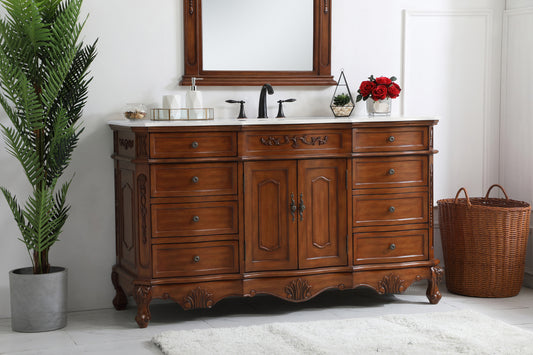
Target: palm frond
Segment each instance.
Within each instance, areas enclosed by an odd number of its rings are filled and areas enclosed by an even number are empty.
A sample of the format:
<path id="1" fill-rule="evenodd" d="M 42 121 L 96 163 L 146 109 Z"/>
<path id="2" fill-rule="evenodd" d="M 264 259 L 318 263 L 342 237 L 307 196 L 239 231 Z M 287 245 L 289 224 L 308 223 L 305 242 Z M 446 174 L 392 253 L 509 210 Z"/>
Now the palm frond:
<path id="1" fill-rule="evenodd" d="M 8 152 L 19 161 L 33 189 L 33 194 L 29 196 L 22 208 L 14 197 L 5 187 L 1 189 L 21 232 L 23 241 L 33 258 L 34 270 L 45 270 L 48 262 L 48 249 L 56 242 L 67 219 L 70 208 L 66 203 L 66 197 L 70 184 L 69 180 L 56 192 L 56 184 L 71 161 L 72 154 L 78 143 L 83 129 L 79 123 L 87 98 L 89 85 L 91 81 L 88 70 L 96 55 L 96 41 L 91 45 L 85 46 L 79 39 L 86 20 L 78 21 L 83 0 L 0 0 L 0 4 L 4 9 L 0 24 L 0 104 L 13 126 L 0 125 Z"/>

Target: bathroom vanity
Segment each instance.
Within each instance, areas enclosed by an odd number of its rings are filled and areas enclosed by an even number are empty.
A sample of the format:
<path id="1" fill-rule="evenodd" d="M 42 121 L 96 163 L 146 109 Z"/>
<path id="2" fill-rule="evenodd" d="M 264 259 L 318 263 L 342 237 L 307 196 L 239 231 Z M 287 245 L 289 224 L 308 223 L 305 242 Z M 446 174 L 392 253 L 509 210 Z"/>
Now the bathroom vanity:
<path id="1" fill-rule="evenodd" d="M 433 127 L 438 122 L 432 118 L 361 118 L 352 119 L 318 118 L 278 120 L 274 119 L 222 120 L 188 122 L 112 121 L 110 125 L 114 135 L 114 151 L 116 218 L 116 263 L 112 271 L 112 281 L 117 293 L 113 303 L 116 309 L 124 309 L 131 294 L 137 303 L 136 321 L 140 327 L 146 327 L 150 320 L 149 305 L 152 299 L 172 299 L 185 309 L 209 308 L 225 297 L 269 294 L 294 302 L 306 301 L 327 289 L 349 289 L 361 286 L 371 287 L 381 294 L 403 292 L 414 281 L 428 280 L 427 295 L 430 303 L 437 304 L 441 297 L 438 286 L 442 273 L 433 250 Z"/>

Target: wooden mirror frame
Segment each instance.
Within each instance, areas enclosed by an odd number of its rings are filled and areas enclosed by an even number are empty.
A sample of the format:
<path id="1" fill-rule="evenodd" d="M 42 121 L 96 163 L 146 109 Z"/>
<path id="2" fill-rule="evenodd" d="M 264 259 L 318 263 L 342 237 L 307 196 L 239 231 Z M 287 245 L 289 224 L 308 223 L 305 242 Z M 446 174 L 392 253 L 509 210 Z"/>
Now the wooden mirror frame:
<path id="1" fill-rule="evenodd" d="M 278 86 L 328 86 L 337 84 L 331 75 L 331 12 L 332 0 L 314 0 L 313 39 L 313 71 L 223 71 L 203 70 L 202 29 L 202 15 L 201 0 L 183 0 L 184 40 L 184 74 L 179 85 L 191 85 L 191 77 L 203 79 L 195 83 L 204 86 L 260 86 L 266 83 Z"/>

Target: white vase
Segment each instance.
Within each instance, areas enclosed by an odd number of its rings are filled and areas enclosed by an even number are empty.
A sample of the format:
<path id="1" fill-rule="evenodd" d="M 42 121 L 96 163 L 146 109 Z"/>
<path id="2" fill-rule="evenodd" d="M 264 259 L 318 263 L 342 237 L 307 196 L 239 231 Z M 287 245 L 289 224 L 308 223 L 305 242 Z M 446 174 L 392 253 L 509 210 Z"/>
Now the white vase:
<path id="1" fill-rule="evenodd" d="M 381 115 L 385 115 L 386 116 L 391 114 L 392 99 L 388 97 L 386 99 L 380 100 L 375 101 L 374 99 L 370 98 L 367 99 L 366 102 L 367 111 L 369 116 Z"/>

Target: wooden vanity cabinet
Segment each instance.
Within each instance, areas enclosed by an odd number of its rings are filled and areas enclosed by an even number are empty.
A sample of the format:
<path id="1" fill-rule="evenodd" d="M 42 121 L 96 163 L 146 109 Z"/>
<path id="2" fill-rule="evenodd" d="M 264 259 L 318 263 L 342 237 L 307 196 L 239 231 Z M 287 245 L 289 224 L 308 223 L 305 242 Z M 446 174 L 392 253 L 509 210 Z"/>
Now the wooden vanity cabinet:
<path id="1" fill-rule="evenodd" d="M 209 308 L 225 297 L 270 294 L 295 302 L 305 301 L 330 288 L 345 289 L 365 285 L 373 288 L 379 293 L 401 293 L 414 281 L 428 280 L 427 297 L 432 304 L 441 300 L 438 285 L 442 272 L 433 254 L 432 136 L 434 120 L 373 121 L 336 123 L 203 126 L 110 124 L 114 134 L 114 145 L 117 261 L 111 273 L 116 293 L 113 303 L 118 310 L 126 307 L 128 294 L 133 296 L 137 304 L 136 322 L 145 328 L 150 320 L 149 304 L 153 298 L 170 298 L 186 309 Z"/>

